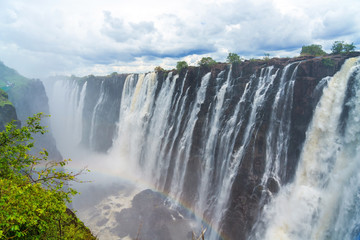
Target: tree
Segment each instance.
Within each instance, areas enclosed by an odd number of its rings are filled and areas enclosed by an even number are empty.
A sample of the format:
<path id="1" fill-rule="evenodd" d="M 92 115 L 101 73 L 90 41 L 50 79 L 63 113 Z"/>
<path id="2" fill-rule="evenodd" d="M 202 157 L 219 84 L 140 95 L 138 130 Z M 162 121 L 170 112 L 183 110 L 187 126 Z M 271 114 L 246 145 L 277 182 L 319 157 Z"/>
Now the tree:
<path id="1" fill-rule="evenodd" d="M 182 69 L 189 67 L 188 66 L 187 62 L 185 61 L 178 61 L 176 67 L 177 71 L 180 73 Z"/>
<path id="2" fill-rule="evenodd" d="M 317 56 L 321 56 L 326 55 L 326 52 L 322 50 L 322 46 L 321 45 L 313 44 L 312 45 L 304 46 L 303 46 L 300 54 L 301 56 L 308 55 Z"/>
<path id="3" fill-rule="evenodd" d="M 331 49 L 333 54 L 348 53 L 354 51 L 356 47 L 355 47 L 353 43 L 349 44 L 348 43 L 344 43 L 344 41 L 335 41 L 333 44 Z"/>
<path id="4" fill-rule="evenodd" d="M 240 63 L 241 61 L 241 59 L 239 55 L 235 53 L 229 53 L 227 57 L 227 62 L 230 63 Z"/>
<path id="5" fill-rule="evenodd" d="M 211 67 L 216 64 L 216 63 L 217 62 L 210 57 L 204 57 L 197 63 L 201 66 Z"/>
<path id="6" fill-rule="evenodd" d="M 344 45 L 344 41 L 335 41 L 332 46 L 331 50 L 333 54 L 339 54 L 343 51 Z"/>
<path id="7" fill-rule="evenodd" d="M 76 180 L 76 176 L 81 173 L 64 172 L 63 168 L 70 160 L 65 160 L 57 162 L 48 161 L 48 152 L 44 149 L 38 156 L 34 156 L 29 153 L 34 144 L 32 135 L 37 133 L 44 134 L 46 131 L 44 127 L 40 125 L 41 113 L 29 118 L 25 126 L 18 128 L 14 121 L 6 125 L 5 130 L 0 133 L 0 239 L 96 239 L 90 232 L 74 215 L 69 213 L 70 210 L 66 208 L 66 203 L 71 202 L 71 197 L 77 192 L 68 185 L 69 181 Z"/>
<path id="8" fill-rule="evenodd" d="M 350 43 L 352 44 L 344 44 L 344 52 L 346 53 L 353 52 L 354 51 L 356 47 L 355 48 L 354 43 Z"/>
<path id="9" fill-rule="evenodd" d="M 156 67 L 155 67 L 154 71 L 157 72 L 161 72 L 165 71 L 162 67 L 158 66 Z"/>

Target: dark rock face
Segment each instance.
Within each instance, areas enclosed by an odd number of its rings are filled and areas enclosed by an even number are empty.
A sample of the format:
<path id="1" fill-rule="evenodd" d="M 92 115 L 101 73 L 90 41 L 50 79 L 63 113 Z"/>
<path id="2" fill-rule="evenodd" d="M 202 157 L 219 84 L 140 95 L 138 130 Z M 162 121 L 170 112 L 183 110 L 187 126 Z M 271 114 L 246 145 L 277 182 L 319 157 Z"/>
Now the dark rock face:
<path id="1" fill-rule="evenodd" d="M 308 56 L 295 58 L 271 59 L 267 61 L 246 61 L 232 66 L 230 86 L 227 91 L 223 105 L 223 114 L 220 118 L 219 127 L 224 127 L 248 85 L 250 94 L 246 99 L 248 103 L 242 110 L 238 119 L 242 118 L 243 123 L 238 132 L 234 133 L 228 137 L 235 139 L 234 151 L 243 146 L 247 124 L 253 107 L 254 95 L 261 73 L 269 66 L 273 66 L 272 73 L 280 72 L 291 63 L 297 62 L 290 66 L 289 74 L 293 73 L 297 66 L 297 71 L 293 91 L 291 102 L 289 144 L 286 158 L 288 162 L 282 166 L 282 172 L 279 179 L 270 176 L 264 185 L 261 181 L 265 172 L 267 151 L 265 147 L 267 133 L 270 127 L 272 109 L 277 89 L 280 83 L 281 74 L 277 74 L 272 86 L 266 93 L 264 102 L 256 114 L 253 128 L 246 142 L 246 146 L 231 189 L 227 212 L 221 226 L 222 234 L 229 239 L 247 239 L 265 203 L 279 191 L 280 187 L 293 179 L 308 126 L 311 120 L 316 105 L 326 84 L 319 82 L 325 77 L 334 75 L 340 68 L 347 58 L 359 55 L 356 53 L 347 55 L 332 55 L 324 57 L 314 57 Z M 170 131 L 169 136 L 175 147 L 180 145 L 190 117 L 202 79 L 210 70 L 211 74 L 204 101 L 201 105 L 192 134 L 192 143 L 190 147 L 190 156 L 187 163 L 181 195 L 181 200 L 194 204 L 199 198 L 199 185 L 202 180 L 200 171 L 204 157 L 204 150 L 206 141 L 209 136 L 208 122 L 215 107 L 219 88 L 226 79 L 230 70 L 227 64 L 219 64 L 210 69 L 203 67 L 189 67 L 185 78 L 185 71 L 181 72 L 179 78 L 175 85 L 176 93 L 173 97 L 172 102 L 182 99 L 185 113 L 180 114 L 180 109 L 173 103 L 168 122 L 168 126 L 174 126 L 174 122 L 178 121 L 178 129 L 176 135 L 174 130 Z M 132 216 L 141 216 L 145 224 L 151 224 L 153 216 L 160 215 L 166 219 L 166 215 L 161 209 L 147 210 L 148 214 L 141 213 L 142 205 L 149 206 L 144 202 L 137 207 L 121 212 L 118 217 L 119 225 L 128 226 L 140 226 L 139 219 Z M 174 148 L 172 152 L 166 153 L 172 156 L 166 174 L 163 178 L 165 183 L 162 191 L 169 192 L 174 173 L 175 157 L 179 150 Z M 208 183 L 214 190 L 218 188 L 217 175 L 221 153 L 223 146 L 216 144 L 214 151 L 214 163 L 213 170 L 214 174 Z M 89 99 L 87 109 L 93 109 L 100 94 L 101 78 L 92 79 L 94 85 L 91 89 L 93 100 Z M 158 235 L 147 235 L 159 239 L 170 239 L 167 231 L 160 221 L 159 225 L 150 227 L 158 230 Z M 111 133 L 113 129 L 110 125 L 108 133 L 103 136 L 99 133 L 95 134 L 96 138 L 102 139 L 114 137 Z M 128 233 L 119 226 L 119 235 L 130 234 L 135 237 L 138 229 L 134 228 Z M 164 81 L 164 76 L 160 74 L 157 79 L 158 83 L 155 99 Z M 114 106 L 115 115 L 108 119 L 116 120 L 117 110 L 120 103 L 116 100 Z M 104 145 L 98 149 L 104 151 L 111 144 L 109 140 L 108 145 Z M 213 218 L 211 209 L 203 214 Z M 115 87 L 117 94 L 121 87 Z M 114 95 L 113 101 L 120 97 Z M 147 159 L 139 159 L 140 163 Z M 99 122 L 107 123 L 106 119 Z M 291 79 L 290 75 L 285 79 Z M 134 198 L 135 207 L 137 202 Z M 143 228 L 148 229 L 147 225 Z"/>
<path id="2" fill-rule="evenodd" d="M 85 103 L 83 111 L 83 129 L 82 144 L 96 151 L 105 152 L 112 146 L 112 142 L 116 131 L 116 123 L 119 119 L 119 115 L 121 100 L 121 96 L 125 79 L 127 75 L 123 74 L 115 74 L 105 77 L 99 77 L 89 76 L 80 80 L 88 83 L 87 84 L 85 99 Z M 102 97 L 102 101 L 98 100 Z"/>
<path id="3" fill-rule="evenodd" d="M 42 112 L 46 115 L 49 115 L 49 110 L 48 99 L 45 90 L 44 86 L 40 80 L 32 80 L 28 79 L 25 83 L 19 86 L 15 86 L 15 87 L 9 90 L 9 98 L 13 103 L 16 109 L 19 119 L 23 124 L 26 123 L 27 118 L 37 113 Z M 63 159 L 61 155 L 57 149 L 55 140 L 50 132 L 43 135 L 35 136 L 35 146 L 32 153 L 37 153 L 44 148 L 46 148 L 49 154 L 50 159 L 59 160 Z M 50 122 L 48 118 L 44 117 L 42 121 L 42 126 L 49 126 Z"/>
<path id="4" fill-rule="evenodd" d="M 260 150 L 262 147 L 261 135 L 265 134 L 268 127 L 268 118 L 264 118 L 258 128 L 262 130 L 252 137 L 250 149 L 254 149 L 254 152 L 248 152 L 242 162 L 232 188 L 229 206 L 223 226 L 223 232 L 231 239 L 246 239 L 262 209 L 267 200 L 267 196 L 277 193 L 280 185 L 283 185 L 292 180 L 297 166 L 301 149 L 305 139 L 305 133 L 313 115 L 314 109 L 321 95 L 322 90 L 325 85 L 319 84 L 320 80 L 328 76 L 332 76 L 339 70 L 346 59 L 350 57 L 354 57 L 360 55 L 358 53 L 347 55 L 333 55 L 328 57 L 333 61 L 333 66 L 328 66 L 324 64 L 323 58 L 303 57 L 292 59 L 271 59 L 267 64 L 282 68 L 291 61 L 302 61 L 298 68 L 294 88 L 293 103 L 291 115 L 291 120 L 290 137 L 287 168 L 283 178 L 279 184 L 275 179 L 269 180 L 265 187 L 261 185 L 261 179 L 264 172 L 266 151 Z M 235 67 L 244 73 L 250 73 L 254 71 L 259 67 L 258 63 L 250 63 L 246 66 L 245 64 Z M 244 78 L 250 77 L 245 75 Z"/>
<path id="5" fill-rule="evenodd" d="M 153 240 L 154 239 L 160 240 L 191 239 L 192 233 L 190 228 L 182 217 L 175 211 L 165 207 L 164 203 L 165 197 L 160 194 L 148 189 L 136 194 L 132 201 L 132 208 L 124 209 L 119 213 L 118 212 L 116 218 L 118 225 L 113 231 L 120 237 L 124 237 L 128 235 L 133 239 Z"/>
<path id="6" fill-rule="evenodd" d="M 15 107 L 8 101 L 8 94 L 2 90 L 0 88 L 0 131 L 6 130 L 5 129 L 5 125 L 13 120 L 17 120 L 18 119 L 17 116 Z M 18 121 L 17 122 L 20 127 L 20 122 Z"/>
<path id="7" fill-rule="evenodd" d="M 169 162 L 165 169 L 160 170 L 161 191 L 172 192 L 174 174 L 179 174 L 174 166 L 179 165 L 184 177 L 179 189 L 181 201 L 189 203 L 193 208 L 200 198 L 199 187 L 203 181 L 204 163 L 208 158 L 213 159 L 209 176 L 206 183 L 210 187 L 206 194 L 204 217 L 212 219 L 219 217 L 214 211 L 223 185 L 221 178 L 227 166 L 223 168 L 222 163 L 229 159 L 230 164 L 238 160 L 235 156 L 241 148 L 239 164 L 232 176 L 224 176 L 235 180 L 228 191 L 230 196 L 224 218 L 220 227 L 223 235 L 230 239 L 242 240 L 247 239 L 265 204 L 279 192 L 281 186 L 292 181 L 298 162 L 307 129 L 326 83 L 322 78 L 333 75 L 339 70 L 346 59 L 360 55 L 360 52 L 346 55 L 332 55 L 321 57 L 276 58 L 267 60 L 247 61 L 230 66 L 226 64 L 218 64 L 210 69 L 205 67 L 190 67 L 185 71 L 180 72 L 178 80 L 173 77 L 168 81 L 174 81 L 174 92 L 167 100 L 172 99 L 166 119 L 167 138 L 161 138 L 162 154 L 155 155 L 168 157 Z M 82 143 L 97 151 L 105 152 L 111 147 L 119 116 L 122 89 L 127 75 L 116 75 L 105 77 L 88 77 L 81 80 L 88 82 L 83 113 L 83 130 Z M 128 236 L 135 238 L 141 228 L 142 239 L 171 239 L 172 228 L 165 224 L 178 216 L 161 205 L 163 198 L 148 189 L 136 196 L 133 201 L 133 207 L 120 212 L 117 217 L 118 224 L 117 233 L 120 237 Z M 262 181 L 267 168 L 268 140 L 268 132 L 273 128 L 280 128 L 282 117 L 273 122 L 273 115 L 281 115 L 283 111 L 288 113 L 285 121 L 289 122 L 286 151 L 281 158 L 287 161 L 281 163 L 279 177 L 271 175 Z M 281 84 L 283 73 L 286 83 L 293 82 L 290 98 L 283 98 L 280 105 L 289 104 L 288 108 L 273 109 L 279 89 L 285 89 Z M 148 129 L 144 128 L 143 137 L 136 147 L 141 154 L 138 160 L 139 166 L 146 166 L 147 155 L 154 152 L 147 152 L 145 145 L 155 139 L 148 139 Z M 219 97 L 220 87 L 227 85 L 217 125 L 211 125 Z M 152 110 L 156 108 L 156 101 L 166 78 L 165 73 L 158 73 Z M 197 97 L 204 76 L 210 72 L 210 76 L 203 101 L 197 102 Z M 209 137 L 217 140 L 211 147 L 211 153 L 204 157 Z M 154 112 L 149 112 L 142 124 L 146 126 L 154 119 Z M 232 144 L 228 153 L 224 153 L 226 146 L 219 140 L 220 136 L 225 143 Z M 266 74 L 275 78 L 269 77 L 263 87 L 258 87 Z M 215 126 L 218 130 L 215 136 L 210 136 L 210 128 Z M 162 166 L 160 164 L 149 170 L 158 171 Z M 188 156 L 181 151 L 186 148 L 189 152 Z M 261 105 L 255 102 L 260 95 Z M 230 120 L 238 124 L 227 125 Z M 189 122 L 193 113 L 196 117 Z M 239 111 L 234 110 L 239 106 Z M 134 78 L 140 77 L 135 74 Z"/>

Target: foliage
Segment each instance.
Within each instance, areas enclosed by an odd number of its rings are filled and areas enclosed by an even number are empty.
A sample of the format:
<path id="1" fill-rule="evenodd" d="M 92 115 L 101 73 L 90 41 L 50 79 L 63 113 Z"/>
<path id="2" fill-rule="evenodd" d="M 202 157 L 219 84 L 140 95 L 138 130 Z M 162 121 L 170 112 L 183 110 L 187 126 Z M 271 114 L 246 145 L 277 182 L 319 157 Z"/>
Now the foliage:
<path id="1" fill-rule="evenodd" d="M 356 47 L 355 48 L 354 43 L 348 44 L 349 43 L 344 43 L 344 41 L 335 41 L 333 44 L 331 49 L 333 54 L 348 53 L 354 51 Z"/>
<path id="2" fill-rule="evenodd" d="M 180 61 L 178 62 L 177 63 L 176 68 L 178 72 L 181 72 L 181 70 L 188 67 L 188 65 L 186 61 Z"/>
<path id="3" fill-rule="evenodd" d="M 321 56 L 326 55 L 326 52 L 322 50 L 322 46 L 321 45 L 313 44 L 312 45 L 304 46 L 302 46 L 302 49 L 300 54 L 301 56 L 308 55 L 317 56 Z"/>
<path id="4" fill-rule="evenodd" d="M 38 133 L 44 134 L 46 131 L 44 127 L 40 125 L 41 113 L 29 118 L 26 125 L 18 129 L 14 122 L 7 124 L 5 130 L 0 135 L 0 239 L 95 239 L 90 232 L 73 214 L 69 214 L 69 210 L 66 206 L 66 202 L 71 202 L 71 197 L 77 192 L 68 186 L 68 182 L 72 180 L 76 180 L 76 176 L 81 173 L 66 173 L 61 169 L 67 164 L 69 160 L 65 160 L 58 162 L 47 162 L 48 153 L 45 149 L 36 156 L 29 155 L 29 151 L 34 145 L 32 135 Z"/>
<path id="5" fill-rule="evenodd" d="M 335 64 L 334 60 L 333 60 L 330 58 L 323 58 L 322 61 L 323 65 L 327 67 L 333 67 Z"/>
<path id="6" fill-rule="evenodd" d="M 156 67 L 155 67 L 154 71 L 157 72 L 161 72 L 165 71 L 162 67 L 158 66 Z"/>
<path id="7" fill-rule="evenodd" d="M 270 54 L 268 53 L 264 53 L 263 61 L 264 60 L 265 61 L 269 61 L 270 59 Z"/>
<path id="8" fill-rule="evenodd" d="M 6 104 L 12 105 L 12 104 L 8 99 L 8 95 L 5 91 L 0 88 L 0 107 L 3 107 L 4 105 L 8 105 Z"/>
<path id="9" fill-rule="evenodd" d="M 227 57 L 227 62 L 230 63 L 240 63 L 241 61 L 241 59 L 239 55 L 235 53 L 229 53 Z"/>
<path id="10" fill-rule="evenodd" d="M 216 63 L 217 62 L 210 57 L 204 57 L 197 63 L 201 66 L 211 67 L 216 64 Z"/>
<path id="11" fill-rule="evenodd" d="M 6 66 L 1 62 L 0 63 L 0 86 L 1 88 L 5 87 L 8 83 L 15 84 L 13 85 L 17 87 L 19 86 L 26 85 L 27 82 L 31 81 L 31 80 L 24 77 L 19 74 L 18 72 L 13 69 L 9 68 Z"/>

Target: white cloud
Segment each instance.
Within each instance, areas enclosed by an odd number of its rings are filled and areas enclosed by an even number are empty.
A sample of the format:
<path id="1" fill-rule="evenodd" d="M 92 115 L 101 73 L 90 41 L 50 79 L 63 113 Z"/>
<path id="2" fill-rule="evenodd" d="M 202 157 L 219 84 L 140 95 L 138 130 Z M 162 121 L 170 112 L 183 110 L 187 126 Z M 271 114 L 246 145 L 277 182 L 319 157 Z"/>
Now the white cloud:
<path id="1" fill-rule="evenodd" d="M 210 56 L 219 61 L 224 61 L 228 52 L 235 52 L 243 56 L 262 56 L 266 51 L 272 55 L 291 56 L 298 53 L 302 45 L 314 43 L 322 44 L 327 51 L 335 40 L 354 42 L 359 48 L 360 18 L 356 11 L 360 8 L 360 0 L 344 0 L 340 2 L 333 0 L 301 0 L 221 0 L 175 1 L 107 0 L 99 1 L 79 0 L 75 1 L 67 0 L 34 0 L 30 2 L 25 0 L 0 0 L 0 39 L 1 51 L 0 60 L 27 76 L 36 77 L 59 73 L 84 75 L 112 73 L 115 69 L 120 72 L 141 72 L 153 70 L 154 66 L 160 65 L 170 69 L 180 60 L 184 59 L 194 65 L 201 56 Z"/>

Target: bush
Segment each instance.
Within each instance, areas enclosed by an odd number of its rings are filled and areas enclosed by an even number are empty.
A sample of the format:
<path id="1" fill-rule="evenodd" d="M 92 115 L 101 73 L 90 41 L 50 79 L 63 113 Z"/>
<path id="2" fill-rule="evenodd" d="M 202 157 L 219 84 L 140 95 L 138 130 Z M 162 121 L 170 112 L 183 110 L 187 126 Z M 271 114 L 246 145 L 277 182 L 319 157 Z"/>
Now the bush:
<path id="1" fill-rule="evenodd" d="M 270 60 L 270 54 L 268 53 L 264 53 L 264 55 L 263 60 L 267 62 Z"/>
<path id="2" fill-rule="evenodd" d="M 326 52 L 322 50 L 322 46 L 321 45 L 311 44 L 313 45 L 303 46 L 300 54 L 301 56 L 308 55 L 317 56 L 321 56 L 326 55 Z"/>
<path id="3" fill-rule="evenodd" d="M 165 71 L 162 67 L 158 66 L 156 67 L 155 67 L 154 71 L 157 72 L 164 72 Z"/>
<path id="4" fill-rule="evenodd" d="M 40 122 L 42 114 L 37 114 L 27 120 L 27 124 L 19 129 L 16 125 L 14 121 L 6 125 L 5 130 L 0 133 L 0 239 L 96 239 L 84 225 L 75 217 L 67 212 L 66 203 L 71 202 L 71 196 L 75 195 L 76 191 L 68 186 L 69 181 L 74 180 L 79 173 L 67 173 L 62 170 L 69 160 L 65 160 L 58 162 L 48 162 L 47 159 L 48 154 L 46 149 L 39 153 L 39 157 L 30 155 L 29 152 L 34 145 L 32 135 L 36 133 L 44 134 L 46 132 L 44 127 L 40 125 Z"/>
<path id="5" fill-rule="evenodd" d="M 235 53 L 229 53 L 227 57 L 227 62 L 230 63 L 240 63 L 241 61 L 241 59 L 239 55 Z"/>
<path id="6" fill-rule="evenodd" d="M 186 61 L 180 61 L 178 62 L 177 63 L 176 68 L 179 73 L 181 72 L 181 70 L 188 67 L 188 65 Z"/>
<path id="7" fill-rule="evenodd" d="M 322 61 L 323 65 L 327 67 L 333 67 L 335 64 L 334 60 L 333 60 L 330 58 L 323 58 Z"/>
<path id="8" fill-rule="evenodd" d="M 216 63 L 217 62 L 210 57 L 204 57 L 197 63 L 201 66 L 211 67 L 216 64 Z"/>
<path id="9" fill-rule="evenodd" d="M 349 44 L 343 42 L 345 41 L 335 41 L 333 44 L 331 49 L 333 54 L 348 53 L 354 51 L 356 47 L 355 47 L 353 43 Z"/>

